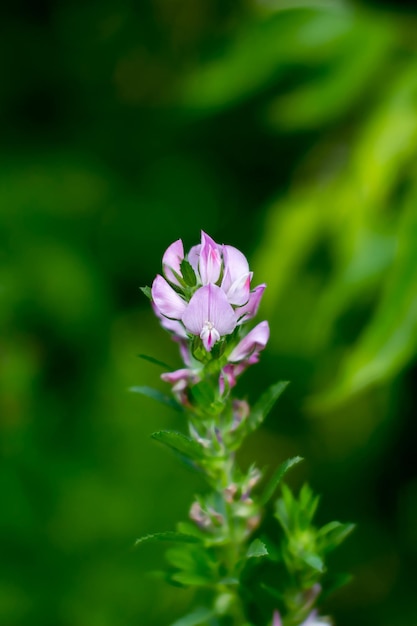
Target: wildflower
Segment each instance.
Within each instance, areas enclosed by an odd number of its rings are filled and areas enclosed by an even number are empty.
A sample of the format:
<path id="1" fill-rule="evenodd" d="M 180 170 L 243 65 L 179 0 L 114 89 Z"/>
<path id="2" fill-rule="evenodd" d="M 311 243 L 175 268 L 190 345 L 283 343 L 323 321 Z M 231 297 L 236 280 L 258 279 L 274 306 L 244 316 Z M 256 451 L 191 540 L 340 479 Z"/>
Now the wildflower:
<path id="1" fill-rule="evenodd" d="M 225 293 L 217 286 L 211 283 L 202 287 L 195 292 L 190 301 L 182 316 L 182 321 L 187 331 L 192 334 L 200 336 L 206 350 L 210 351 L 215 343 L 223 336 L 232 333 L 236 325 L 236 317 L 233 308 L 228 302 Z"/>

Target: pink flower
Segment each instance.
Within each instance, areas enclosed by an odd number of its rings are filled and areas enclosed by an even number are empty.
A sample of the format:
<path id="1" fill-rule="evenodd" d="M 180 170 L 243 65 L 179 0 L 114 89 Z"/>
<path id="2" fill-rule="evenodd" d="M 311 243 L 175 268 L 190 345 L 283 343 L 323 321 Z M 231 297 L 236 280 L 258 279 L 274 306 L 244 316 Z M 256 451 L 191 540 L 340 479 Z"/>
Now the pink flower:
<path id="1" fill-rule="evenodd" d="M 183 300 L 162 276 L 157 275 L 153 282 L 151 291 L 152 299 L 160 314 L 169 319 L 180 320 L 187 306 L 186 302 Z"/>
<path id="2" fill-rule="evenodd" d="M 246 257 L 238 250 L 231 246 L 223 245 L 224 274 L 221 286 L 223 290 L 226 294 L 229 302 L 234 305 L 241 306 L 248 302 L 250 290 L 250 282 L 253 274 L 249 270 L 249 266 Z"/>
<path id="3" fill-rule="evenodd" d="M 230 354 L 228 358 L 229 362 L 236 363 L 255 358 L 258 360 L 258 355 L 261 350 L 264 349 L 268 341 L 270 332 L 268 323 L 267 321 L 263 321 L 250 331 L 239 343 Z"/>
<path id="4" fill-rule="evenodd" d="M 248 301 L 242 306 L 236 308 L 235 312 L 238 318 L 238 326 L 256 316 L 260 303 L 263 293 L 266 287 L 265 283 L 255 287 L 255 289 L 251 292 L 250 292 Z"/>
<path id="5" fill-rule="evenodd" d="M 223 291 L 215 285 L 209 284 L 197 290 L 192 297 L 182 316 L 182 322 L 189 333 L 200 337 L 206 350 L 211 351 L 212 347 L 223 336 L 232 333 L 236 325 L 236 316 Z"/>
<path id="6" fill-rule="evenodd" d="M 181 269 L 181 263 L 184 258 L 184 252 L 182 240 L 178 239 L 168 247 L 163 256 L 162 261 L 163 271 L 165 276 L 170 283 L 179 286 L 181 285 L 177 277 L 178 276 L 182 278 Z"/>

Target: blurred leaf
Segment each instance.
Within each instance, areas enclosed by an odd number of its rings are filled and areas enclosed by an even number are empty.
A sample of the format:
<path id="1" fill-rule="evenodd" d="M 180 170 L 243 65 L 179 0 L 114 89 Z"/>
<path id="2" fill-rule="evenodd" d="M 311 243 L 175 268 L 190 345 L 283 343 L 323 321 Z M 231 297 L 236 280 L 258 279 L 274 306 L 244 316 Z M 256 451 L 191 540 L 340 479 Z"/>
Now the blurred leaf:
<path id="1" fill-rule="evenodd" d="M 355 525 L 347 523 L 343 524 L 339 522 L 332 522 L 320 528 L 320 529 L 317 533 L 317 546 L 320 551 L 325 551 L 332 550 L 344 541 L 351 533 L 355 529 Z"/>
<path id="2" fill-rule="evenodd" d="M 374 384 L 380 383 L 396 374 L 415 353 L 417 346 L 417 261 L 416 257 L 417 243 L 417 212 L 416 208 L 417 190 L 413 190 L 408 201 L 407 209 L 402 218 L 398 235 L 398 250 L 388 277 L 384 286 L 384 290 L 376 312 L 365 329 L 355 347 L 350 350 L 341 365 L 341 371 L 331 390 L 311 400 L 309 404 L 311 409 L 330 408 L 344 401 L 350 396 Z"/>
<path id="3" fill-rule="evenodd" d="M 291 468 L 303 460 L 303 457 L 297 456 L 288 459 L 281 464 L 277 469 L 269 482 L 266 487 L 260 499 L 261 504 L 264 505 L 268 502 L 273 495 L 276 489 L 287 472 Z"/>
<path id="4" fill-rule="evenodd" d="M 247 558 L 257 558 L 269 555 L 265 544 L 259 539 L 255 539 L 248 548 L 246 555 Z"/>
<path id="5" fill-rule="evenodd" d="M 302 560 L 309 566 L 313 569 L 321 573 L 325 572 L 325 567 L 322 559 L 316 554 L 311 554 L 307 553 L 302 556 Z"/>
<path id="6" fill-rule="evenodd" d="M 153 399 L 174 409 L 177 411 L 182 412 L 183 410 L 180 404 L 174 399 L 164 394 L 158 390 L 152 388 L 147 386 L 134 386 L 129 388 L 129 391 L 143 395 Z"/>
<path id="7" fill-rule="evenodd" d="M 171 626 L 202 626 L 206 624 L 208 620 L 215 616 L 215 613 L 210 609 L 201 607 L 196 609 L 187 615 L 174 622 Z"/>
<path id="8" fill-rule="evenodd" d="M 182 455 L 183 455 L 192 460 L 200 460 L 204 458 L 204 453 L 203 448 L 199 443 L 179 432 L 169 431 L 160 431 L 152 434 L 151 437 L 171 448 Z"/>
<path id="9" fill-rule="evenodd" d="M 200 543 L 200 539 L 195 536 L 173 531 L 167 531 L 158 533 L 150 534 L 137 539 L 135 542 L 135 547 L 142 543 L 157 542 L 164 542 L 187 543 Z"/>
<path id="10" fill-rule="evenodd" d="M 172 371 L 174 368 L 164 362 L 157 359 L 151 356 L 150 356 L 143 354 L 138 354 L 137 356 L 142 359 L 152 363 L 161 367 L 168 370 Z"/>
<path id="11" fill-rule="evenodd" d="M 246 426 L 250 431 L 254 430 L 260 426 L 267 416 L 280 396 L 289 384 L 289 381 L 280 381 L 280 382 L 273 384 L 260 398 L 254 405 L 246 422 Z"/>
<path id="12" fill-rule="evenodd" d="M 334 118 L 348 111 L 361 94 L 369 89 L 370 79 L 383 65 L 392 43 L 393 35 L 391 24 L 385 24 L 382 20 L 376 21 L 371 17 L 367 18 L 359 14 L 351 25 L 348 35 L 340 44 L 339 48 L 331 58 L 331 65 L 326 72 L 309 77 L 306 84 L 287 94 L 278 97 L 276 101 L 268 106 L 268 120 L 279 127 L 294 129 L 307 129 L 331 123 Z"/>
<path id="13" fill-rule="evenodd" d="M 272 82 L 276 83 L 280 76 L 286 73 L 289 63 L 302 62 L 310 64 L 328 55 L 334 44 L 350 28 L 351 16 L 340 4 L 336 11 L 321 11 L 313 8 L 279 12 L 266 18 L 246 23 L 236 34 L 234 38 L 224 50 L 221 56 L 207 62 L 190 75 L 183 88 L 183 102 L 187 107 L 206 112 L 227 107 L 251 95 Z"/>

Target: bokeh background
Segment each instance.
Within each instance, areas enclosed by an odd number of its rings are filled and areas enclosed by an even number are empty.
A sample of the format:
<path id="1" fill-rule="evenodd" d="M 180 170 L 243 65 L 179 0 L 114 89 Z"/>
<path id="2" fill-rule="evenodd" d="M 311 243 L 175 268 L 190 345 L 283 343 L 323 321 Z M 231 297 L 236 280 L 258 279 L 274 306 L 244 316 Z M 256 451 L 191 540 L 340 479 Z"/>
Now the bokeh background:
<path id="1" fill-rule="evenodd" d="M 136 536 L 174 528 L 177 520 L 186 519 L 191 498 L 203 485 L 167 452 L 149 439 L 153 430 L 184 427 L 178 415 L 126 390 L 134 383 L 162 387 L 158 368 L 137 358 L 141 352 L 179 365 L 175 346 L 159 327 L 138 287 L 152 282 L 165 247 L 181 236 L 187 248 L 198 241 L 202 227 L 218 241 L 239 246 L 249 257 L 257 282 L 268 283 L 259 317 L 271 321 L 271 341 L 258 366 L 244 379 L 239 392 L 252 399 L 277 378 L 293 382 L 264 426 L 243 449 L 240 462 L 274 466 L 292 453 L 307 458 L 288 478 L 295 490 L 306 480 L 323 496 L 318 521 L 357 521 L 357 531 L 332 559 L 331 568 L 353 573 L 353 583 L 330 598 L 324 608 L 340 626 L 416 626 L 417 510 L 416 432 L 417 256 L 417 15 L 401 3 L 285 0 L 62 0 L 18 0 L 9 4 L 0 23 L 1 113 L 0 182 L 0 395 L 1 505 L 0 623 L 9 626 L 166 626 L 190 606 L 190 592 L 172 588 L 148 572 L 164 566 L 163 550 L 154 545 L 132 550 Z"/>

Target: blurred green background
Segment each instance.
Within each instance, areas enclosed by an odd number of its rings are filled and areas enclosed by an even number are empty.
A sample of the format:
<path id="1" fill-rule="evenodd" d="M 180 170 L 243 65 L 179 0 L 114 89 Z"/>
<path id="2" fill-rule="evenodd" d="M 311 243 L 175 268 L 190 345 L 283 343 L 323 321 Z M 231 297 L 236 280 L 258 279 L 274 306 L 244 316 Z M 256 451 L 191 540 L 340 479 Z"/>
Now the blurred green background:
<path id="1" fill-rule="evenodd" d="M 262 430 L 251 439 L 240 457 L 243 465 L 255 460 L 272 468 L 289 455 L 302 454 L 307 460 L 288 479 L 295 489 L 306 479 L 322 496 L 319 522 L 337 519 L 359 523 L 355 533 L 333 558 L 331 567 L 353 572 L 354 582 L 331 598 L 323 609 L 334 616 L 337 626 L 416 626 L 417 542 L 416 400 L 413 393 L 417 369 L 417 15 L 394 3 L 353 4 L 336 0 L 117 0 L 16 1 L 10 4 L 0 24 L 2 140 L 0 150 L 0 348 L 1 508 L 0 623 L 5 626 L 167 626 L 193 602 L 189 591 L 171 588 L 148 571 L 163 566 L 163 550 L 152 545 L 133 551 L 133 539 L 149 532 L 173 529 L 177 520 L 187 518 L 189 503 L 202 483 L 148 437 L 155 429 L 184 429 L 180 417 L 126 390 L 134 383 L 162 387 L 157 368 L 136 358 L 143 352 L 179 365 L 176 347 L 159 327 L 138 287 L 152 282 L 165 247 L 181 236 L 187 249 L 198 241 L 201 227 L 217 240 L 242 248 L 255 272 L 254 284 L 268 283 L 259 317 L 271 321 L 271 340 L 259 363 L 237 388 L 252 399 L 277 378 L 293 382 Z"/>

